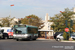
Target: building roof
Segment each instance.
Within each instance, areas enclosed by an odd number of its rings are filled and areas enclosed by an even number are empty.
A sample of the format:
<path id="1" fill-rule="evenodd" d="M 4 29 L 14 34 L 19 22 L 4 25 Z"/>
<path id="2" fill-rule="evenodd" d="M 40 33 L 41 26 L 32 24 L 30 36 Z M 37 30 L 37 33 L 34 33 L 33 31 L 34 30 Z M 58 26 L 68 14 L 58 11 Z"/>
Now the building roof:
<path id="1" fill-rule="evenodd" d="M 52 30 L 37 30 L 40 31 L 54 31 Z"/>

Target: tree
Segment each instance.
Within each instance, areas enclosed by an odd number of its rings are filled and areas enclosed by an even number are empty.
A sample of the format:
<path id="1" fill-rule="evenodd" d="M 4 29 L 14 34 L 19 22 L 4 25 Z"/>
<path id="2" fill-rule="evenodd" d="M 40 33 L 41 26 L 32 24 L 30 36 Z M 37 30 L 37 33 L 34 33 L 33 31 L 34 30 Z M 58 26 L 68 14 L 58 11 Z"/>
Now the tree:
<path id="1" fill-rule="evenodd" d="M 31 15 L 27 16 L 21 20 L 21 23 L 24 24 L 31 25 L 39 27 L 42 23 L 41 18 L 37 17 L 39 16 L 34 15 Z"/>
<path id="2" fill-rule="evenodd" d="M 67 26 L 69 29 L 70 27 L 70 21 L 72 17 L 72 16 L 74 13 L 74 12 L 67 8 L 66 7 L 65 11 L 61 12 L 63 11 L 59 11 L 62 13 L 57 14 L 53 17 L 52 17 L 50 21 L 54 22 L 52 26 L 50 27 L 54 27 L 54 31 L 56 32 L 60 32 L 64 31 L 64 30 L 66 27 L 65 19 L 66 20 L 68 21 Z"/>
<path id="3" fill-rule="evenodd" d="M 65 31 L 63 34 L 64 40 L 67 40 L 67 35 Z"/>
<path id="4" fill-rule="evenodd" d="M 2 24 L 0 22 L 0 27 L 2 27 Z"/>
<path id="5" fill-rule="evenodd" d="M 64 40 L 69 40 L 70 35 L 69 31 L 68 33 L 64 32 L 63 35 Z"/>
<path id="6" fill-rule="evenodd" d="M 4 27 L 11 27 L 9 26 L 13 23 L 11 21 L 15 18 L 13 17 L 14 18 L 6 17 L 4 19 L 3 17 L 0 21 L 1 21 L 1 25 Z"/>
<path id="7" fill-rule="evenodd" d="M 72 31 L 75 32 L 75 25 L 74 23 Z"/>

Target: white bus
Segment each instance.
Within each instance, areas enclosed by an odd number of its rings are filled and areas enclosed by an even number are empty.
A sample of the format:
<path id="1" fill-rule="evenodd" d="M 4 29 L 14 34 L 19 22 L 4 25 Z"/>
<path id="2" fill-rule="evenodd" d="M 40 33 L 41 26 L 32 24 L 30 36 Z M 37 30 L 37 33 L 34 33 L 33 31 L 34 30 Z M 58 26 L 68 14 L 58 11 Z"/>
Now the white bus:
<path id="1" fill-rule="evenodd" d="M 26 25 L 14 25 L 13 30 L 13 38 L 17 40 L 17 41 L 22 39 L 35 40 L 38 38 L 38 27 L 34 26 Z"/>

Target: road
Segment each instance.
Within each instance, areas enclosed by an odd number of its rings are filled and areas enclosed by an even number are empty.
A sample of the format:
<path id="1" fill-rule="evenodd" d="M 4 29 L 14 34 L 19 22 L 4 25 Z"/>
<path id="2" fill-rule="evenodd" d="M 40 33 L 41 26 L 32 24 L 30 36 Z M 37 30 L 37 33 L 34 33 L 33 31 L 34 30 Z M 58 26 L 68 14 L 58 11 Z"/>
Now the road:
<path id="1" fill-rule="evenodd" d="M 24 40 L 26 41 L 18 41 L 11 39 L 7 39 L 9 40 L 0 40 L 0 50 L 75 50 L 75 43 L 70 43 L 58 42 L 54 40 L 43 40 L 29 41 Z"/>

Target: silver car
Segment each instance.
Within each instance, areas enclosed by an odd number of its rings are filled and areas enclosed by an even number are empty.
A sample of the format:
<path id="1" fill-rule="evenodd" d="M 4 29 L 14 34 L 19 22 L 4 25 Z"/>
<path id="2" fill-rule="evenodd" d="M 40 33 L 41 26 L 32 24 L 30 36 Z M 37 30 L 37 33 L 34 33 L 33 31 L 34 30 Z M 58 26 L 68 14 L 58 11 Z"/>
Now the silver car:
<path id="1" fill-rule="evenodd" d="M 63 34 L 58 34 L 56 38 L 57 41 L 60 41 L 64 39 L 63 36 Z"/>
<path id="2" fill-rule="evenodd" d="M 57 41 L 60 41 L 64 39 L 63 34 L 58 34 L 56 38 Z M 72 39 L 75 40 L 75 33 L 72 33 L 71 36 Z"/>
<path id="3" fill-rule="evenodd" d="M 75 33 L 72 33 L 71 36 L 72 39 L 75 40 Z"/>

